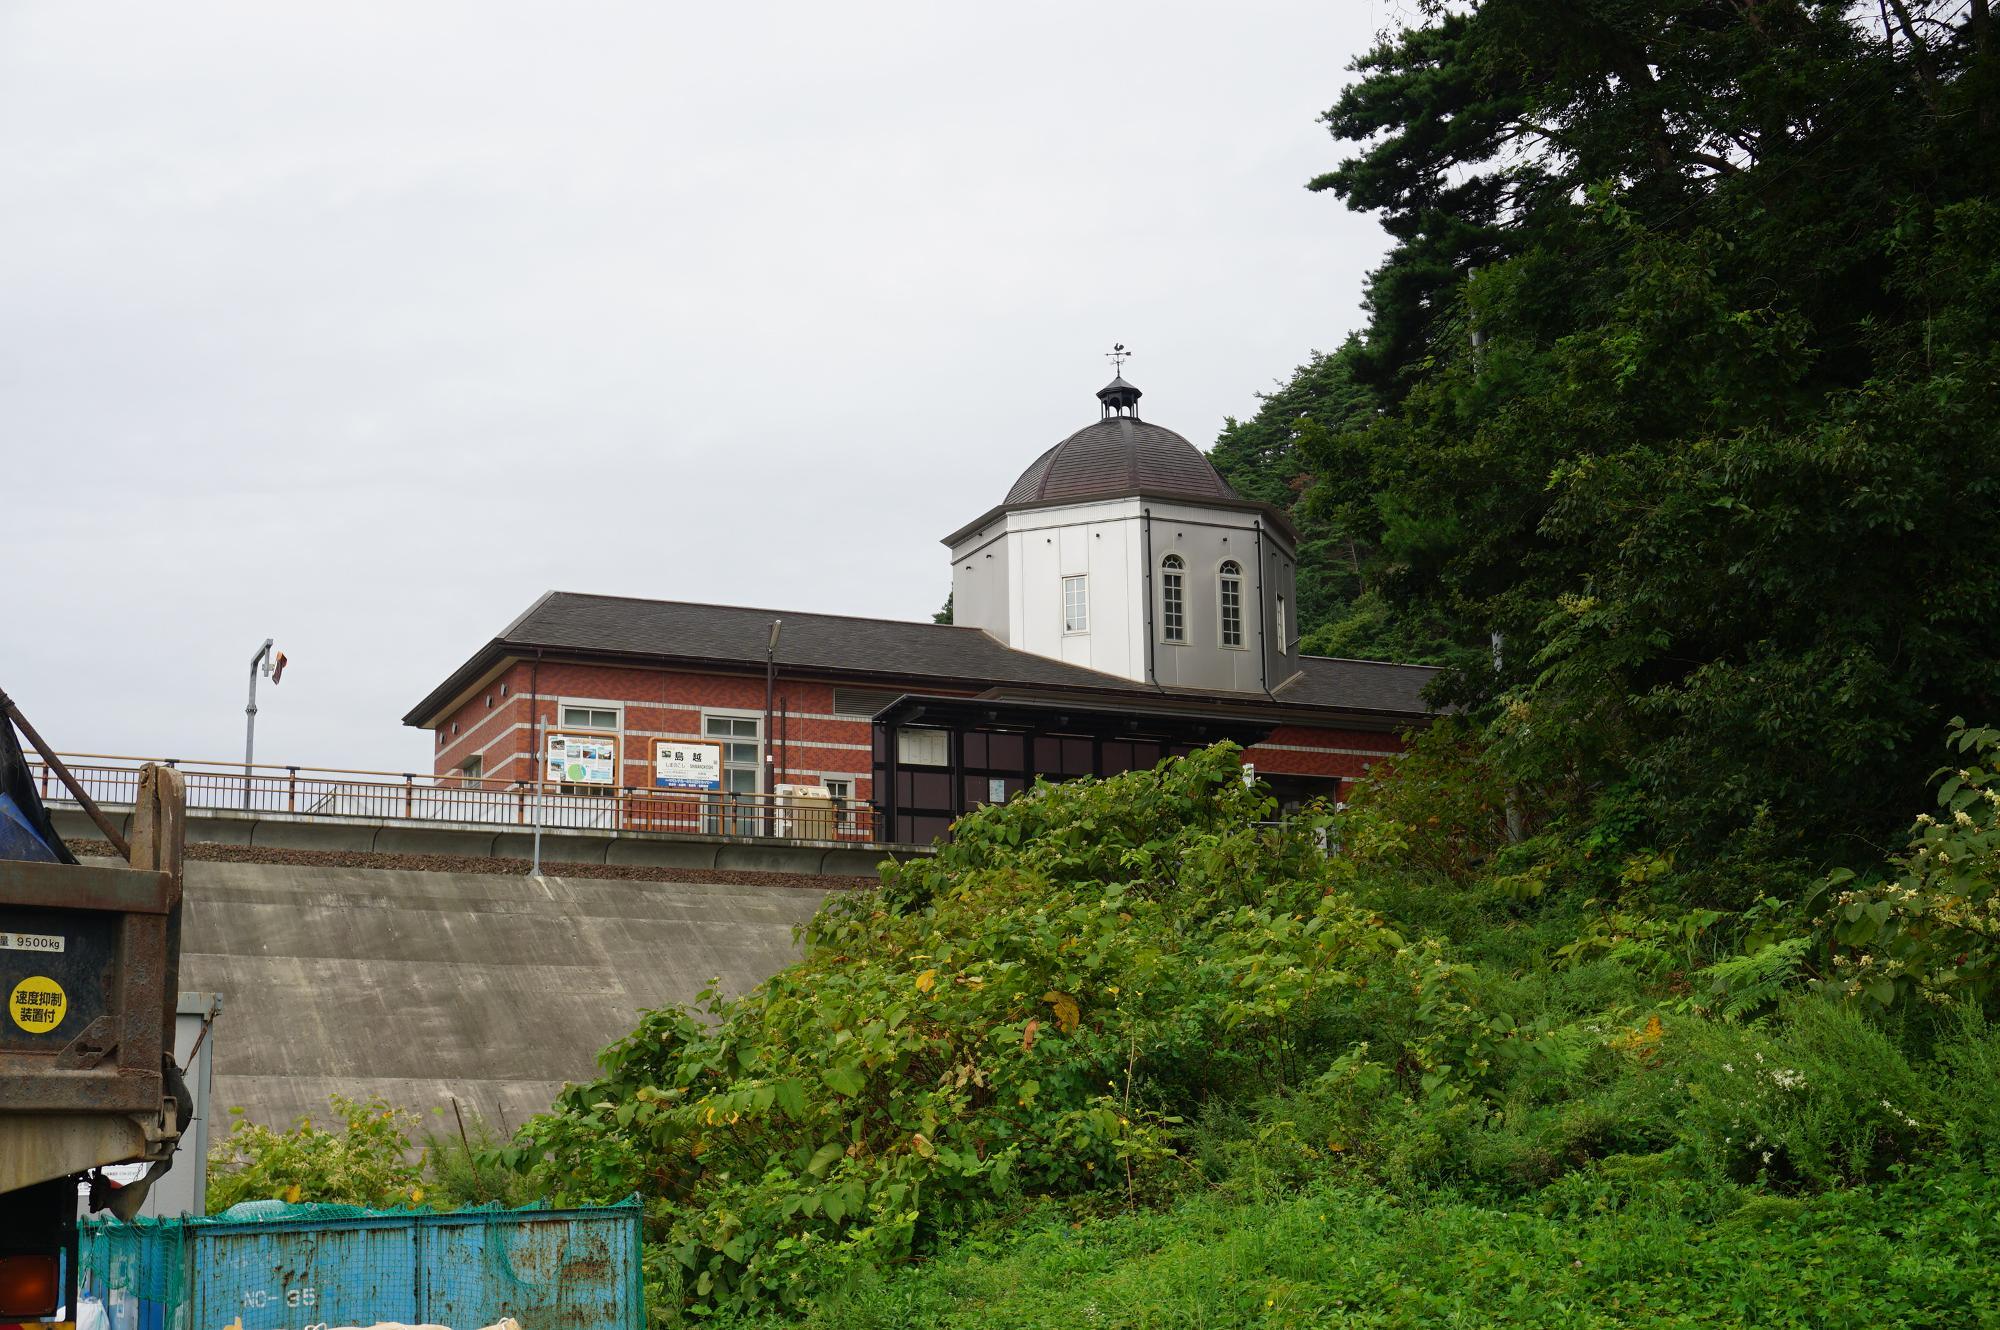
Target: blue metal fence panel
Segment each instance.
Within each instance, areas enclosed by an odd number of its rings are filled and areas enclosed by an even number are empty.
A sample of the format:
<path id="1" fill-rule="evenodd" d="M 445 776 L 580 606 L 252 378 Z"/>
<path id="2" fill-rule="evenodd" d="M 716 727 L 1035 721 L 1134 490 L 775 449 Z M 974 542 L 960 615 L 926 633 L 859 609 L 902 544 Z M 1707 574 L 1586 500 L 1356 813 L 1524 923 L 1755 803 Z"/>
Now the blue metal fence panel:
<path id="1" fill-rule="evenodd" d="M 475 1212 L 424 1217 L 416 1232 L 424 1318 L 441 1325 L 477 1327 L 511 1315 L 527 1330 L 568 1326 L 578 1330 L 631 1330 L 642 1325 L 639 1235 L 635 1214 L 629 1207 L 503 1215 Z"/>
<path id="2" fill-rule="evenodd" d="M 122 1223 L 92 1220 L 84 1224 L 82 1274 L 85 1295 L 128 1310 L 129 1319 L 113 1316 L 123 1330 L 287 1330 L 382 1321 L 424 1322 L 471 1330 L 511 1315 L 527 1330 L 642 1330 L 640 1206 L 634 1200 L 620 1205 L 569 1210 L 476 1210 L 444 1213 L 370 1212 L 348 1207 L 277 1207 L 270 1218 L 219 1217 Z"/>
<path id="3" fill-rule="evenodd" d="M 415 1287 L 415 1231 L 409 1217 L 389 1216 L 296 1222 L 203 1225 L 192 1232 L 192 1327 L 230 1327 L 234 1330 L 297 1330 L 306 1325 L 371 1325 L 378 1321 L 421 1322 Z"/>

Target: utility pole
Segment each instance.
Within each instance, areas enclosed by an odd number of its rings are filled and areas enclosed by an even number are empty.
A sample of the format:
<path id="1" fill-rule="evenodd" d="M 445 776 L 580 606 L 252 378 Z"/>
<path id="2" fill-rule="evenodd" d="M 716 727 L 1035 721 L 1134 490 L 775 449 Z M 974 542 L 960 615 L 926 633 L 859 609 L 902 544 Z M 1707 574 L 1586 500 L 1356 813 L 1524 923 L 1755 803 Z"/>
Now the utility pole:
<path id="1" fill-rule="evenodd" d="M 256 699 L 257 682 L 260 666 L 267 674 L 270 669 L 270 657 L 275 639 L 266 638 L 250 663 L 248 697 L 246 708 L 246 750 L 244 774 L 243 808 L 248 811 L 251 807 L 251 794 L 254 759 L 254 727 L 258 709 Z"/>

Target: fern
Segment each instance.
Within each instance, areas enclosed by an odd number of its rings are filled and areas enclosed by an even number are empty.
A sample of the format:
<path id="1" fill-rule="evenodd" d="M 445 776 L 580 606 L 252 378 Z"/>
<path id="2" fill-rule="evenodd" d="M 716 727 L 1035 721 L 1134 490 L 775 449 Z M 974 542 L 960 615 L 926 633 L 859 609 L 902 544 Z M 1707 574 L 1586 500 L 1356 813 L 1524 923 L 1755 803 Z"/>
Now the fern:
<path id="1" fill-rule="evenodd" d="M 1793 937 L 1770 943 L 1752 953 L 1731 957 L 1718 962 L 1707 969 L 1715 1013 L 1724 1019 L 1733 1021 L 1768 1007 L 1797 981 L 1811 945 L 1809 937 Z"/>

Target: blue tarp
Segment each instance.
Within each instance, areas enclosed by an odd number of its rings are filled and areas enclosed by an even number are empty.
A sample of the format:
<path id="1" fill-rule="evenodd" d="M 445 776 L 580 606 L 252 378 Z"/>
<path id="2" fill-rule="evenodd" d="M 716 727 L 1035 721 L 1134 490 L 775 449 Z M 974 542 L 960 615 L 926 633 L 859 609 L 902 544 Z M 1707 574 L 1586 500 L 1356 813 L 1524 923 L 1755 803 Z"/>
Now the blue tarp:
<path id="1" fill-rule="evenodd" d="M 0 859 L 75 863 L 49 820 L 11 723 L 0 717 Z"/>

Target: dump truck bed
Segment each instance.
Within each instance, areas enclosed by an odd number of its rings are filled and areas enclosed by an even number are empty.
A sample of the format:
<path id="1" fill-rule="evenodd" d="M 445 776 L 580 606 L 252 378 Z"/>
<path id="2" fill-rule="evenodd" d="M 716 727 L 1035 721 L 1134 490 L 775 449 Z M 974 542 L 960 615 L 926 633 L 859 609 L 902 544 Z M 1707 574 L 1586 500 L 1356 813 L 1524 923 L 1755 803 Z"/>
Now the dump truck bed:
<path id="1" fill-rule="evenodd" d="M 172 1143 L 171 1125 L 163 1123 L 162 1010 L 172 1011 L 169 919 L 177 902 L 177 884 L 169 872 L 0 860 L 0 1049 L 0 1193 L 104 1164 L 155 1158 Z"/>

